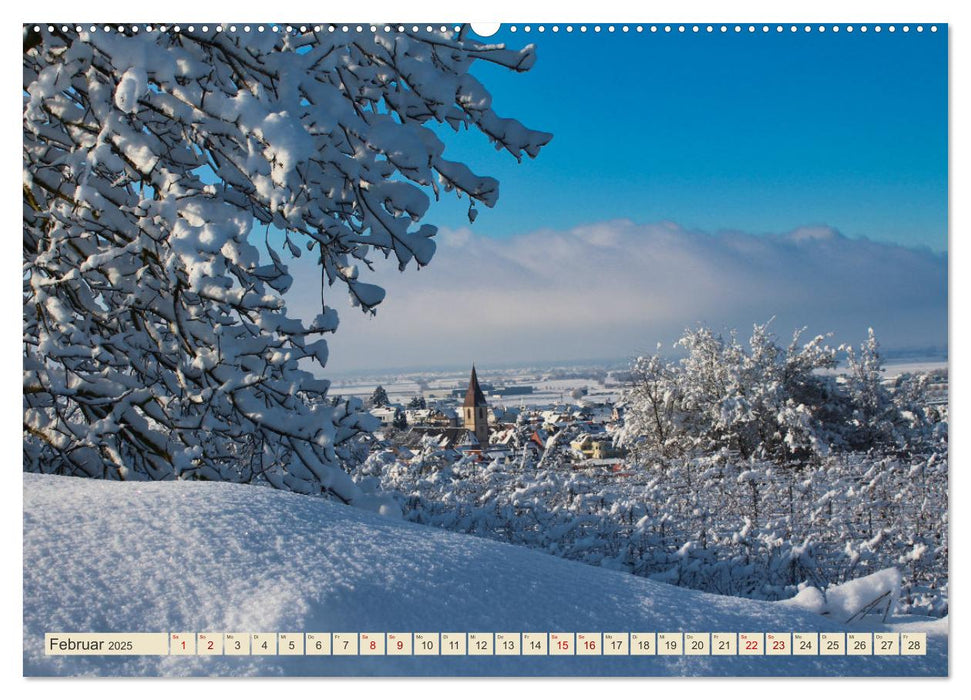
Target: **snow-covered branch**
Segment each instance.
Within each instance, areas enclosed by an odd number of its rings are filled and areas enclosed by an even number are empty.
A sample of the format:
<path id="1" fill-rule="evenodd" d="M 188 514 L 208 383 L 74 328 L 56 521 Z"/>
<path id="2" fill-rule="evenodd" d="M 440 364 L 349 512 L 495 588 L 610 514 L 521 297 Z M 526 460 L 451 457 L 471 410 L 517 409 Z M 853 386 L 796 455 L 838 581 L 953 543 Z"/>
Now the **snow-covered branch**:
<path id="1" fill-rule="evenodd" d="M 520 52 L 484 45 L 452 32 L 438 34 L 313 32 L 287 33 L 60 31 L 24 32 L 24 391 L 25 465 L 31 469 L 116 478 L 241 478 L 240 464 L 258 464 L 254 472 L 273 484 L 316 494 L 323 488 L 351 502 L 357 490 L 338 470 L 350 437 L 370 427 L 359 406 L 329 405 L 326 385 L 300 367 L 303 362 L 324 366 L 328 344 L 318 335 L 336 330 L 338 314 L 327 306 L 310 326 L 286 314 L 286 295 L 293 283 L 281 252 L 312 251 L 321 265 L 323 282 L 342 286 L 365 312 L 373 312 L 385 293 L 357 276 L 359 267 L 372 268 L 372 254 L 394 258 L 399 267 L 428 265 L 435 251 L 435 226 L 419 223 L 441 186 L 492 207 L 498 194 L 496 183 L 444 158 L 445 144 L 431 127 L 434 122 L 480 129 L 514 157 L 534 156 L 551 137 L 494 114 L 489 95 L 467 71 L 479 59 L 523 70 L 534 60 L 531 46 Z M 262 251 L 254 241 L 256 224 L 262 227 Z"/>

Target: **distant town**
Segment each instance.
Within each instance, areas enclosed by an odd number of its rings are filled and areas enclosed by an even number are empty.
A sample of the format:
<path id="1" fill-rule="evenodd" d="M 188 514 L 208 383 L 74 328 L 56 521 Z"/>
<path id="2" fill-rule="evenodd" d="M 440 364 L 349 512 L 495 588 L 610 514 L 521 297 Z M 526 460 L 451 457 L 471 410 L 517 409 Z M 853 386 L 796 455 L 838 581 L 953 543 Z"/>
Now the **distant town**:
<path id="1" fill-rule="evenodd" d="M 376 386 L 370 395 L 362 396 L 371 412 L 382 423 L 376 437 L 391 447 L 399 459 L 410 462 L 432 447 L 441 462 L 450 463 L 466 454 L 484 462 L 506 464 L 524 460 L 535 463 L 554 443 L 559 446 L 559 460 L 571 463 L 577 468 L 619 471 L 624 467 L 623 450 L 614 447 L 612 433 L 620 424 L 623 409 L 616 403 L 626 375 L 617 376 L 602 369 L 550 370 L 534 377 L 536 384 L 480 381 L 474 365 L 463 386 L 455 386 L 455 380 L 442 377 L 416 387 L 419 391 L 408 398 L 409 382 L 395 382 L 396 397 L 383 385 Z"/>
<path id="2" fill-rule="evenodd" d="M 361 398 L 381 427 L 374 433 L 379 442 L 403 462 L 421 461 L 423 454 L 435 453 L 435 464 L 451 464 L 466 455 L 480 462 L 505 464 L 538 464 L 544 455 L 555 454 L 557 463 L 570 465 L 576 470 L 625 475 L 629 468 L 626 450 L 616 444 L 615 435 L 622 428 L 625 408 L 623 393 L 630 385 L 631 375 L 627 368 L 610 369 L 599 366 L 579 366 L 489 371 L 492 381 L 481 380 L 475 367 L 463 378 L 453 371 L 375 377 L 370 384 L 364 377 L 333 384 L 334 393 Z M 904 372 L 936 370 L 947 365 L 935 358 L 900 362 L 886 367 L 886 382 Z M 947 405 L 947 379 L 927 387 L 927 397 L 932 404 Z"/>

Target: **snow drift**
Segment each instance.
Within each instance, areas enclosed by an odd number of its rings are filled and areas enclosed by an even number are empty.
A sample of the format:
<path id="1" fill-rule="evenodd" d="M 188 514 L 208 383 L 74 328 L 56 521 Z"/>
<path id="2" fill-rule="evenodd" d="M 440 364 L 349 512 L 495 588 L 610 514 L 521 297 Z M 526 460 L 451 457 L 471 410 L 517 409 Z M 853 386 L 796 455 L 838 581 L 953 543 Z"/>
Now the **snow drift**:
<path id="1" fill-rule="evenodd" d="M 43 633 L 57 631 L 151 632 L 256 631 L 834 631 L 846 629 L 839 621 L 782 605 L 703 594 L 486 540 L 390 519 L 318 499 L 259 487 L 207 482 L 112 482 L 24 473 L 24 671 L 26 675 L 892 675 L 945 675 L 947 671 L 947 620 L 882 627 L 928 631 L 927 657 L 97 657 L 45 657 Z"/>

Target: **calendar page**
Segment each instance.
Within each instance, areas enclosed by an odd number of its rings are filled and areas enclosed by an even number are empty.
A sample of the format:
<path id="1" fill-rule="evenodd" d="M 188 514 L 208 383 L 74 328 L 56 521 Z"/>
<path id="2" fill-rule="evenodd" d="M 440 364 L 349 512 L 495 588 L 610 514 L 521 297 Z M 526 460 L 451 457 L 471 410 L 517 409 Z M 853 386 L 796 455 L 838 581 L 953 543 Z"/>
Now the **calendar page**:
<path id="1" fill-rule="evenodd" d="M 685 23 L 225 22 L 83 23 L 57 21 L 23 25 L 23 675 L 28 676 L 797 676 L 947 676 L 949 658 L 948 24 L 931 22 Z"/>

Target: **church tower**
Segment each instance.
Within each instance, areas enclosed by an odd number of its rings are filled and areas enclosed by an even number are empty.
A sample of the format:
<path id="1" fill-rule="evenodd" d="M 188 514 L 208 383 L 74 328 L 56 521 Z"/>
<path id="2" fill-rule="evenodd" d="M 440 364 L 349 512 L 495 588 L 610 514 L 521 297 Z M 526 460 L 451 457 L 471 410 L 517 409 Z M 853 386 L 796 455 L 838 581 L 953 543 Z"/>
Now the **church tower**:
<path id="1" fill-rule="evenodd" d="M 473 366 L 469 384 L 462 407 L 463 415 L 463 424 L 466 429 L 472 431 L 483 448 L 488 446 L 489 429 L 488 420 L 488 406 L 483 393 L 479 385 L 474 365 Z"/>

